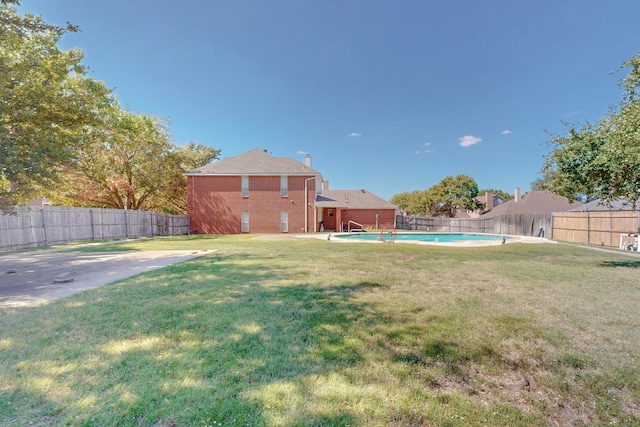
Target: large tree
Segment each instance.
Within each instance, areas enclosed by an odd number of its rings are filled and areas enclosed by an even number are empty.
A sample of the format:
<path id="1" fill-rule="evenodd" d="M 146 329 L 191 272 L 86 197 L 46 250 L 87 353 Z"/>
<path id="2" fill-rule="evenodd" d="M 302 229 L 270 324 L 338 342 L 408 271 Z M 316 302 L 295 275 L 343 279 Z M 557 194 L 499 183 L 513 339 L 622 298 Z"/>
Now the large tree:
<path id="1" fill-rule="evenodd" d="M 391 203 L 395 204 L 403 211 L 408 214 L 419 215 L 425 215 L 428 208 L 425 197 L 425 191 L 419 190 L 415 190 L 410 192 L 404 192 L 395 194 L 391 199 Z"/>
<path id="2" fill-rule="evenodd" d="M 550 143 L 552 151 L 547 157 L 542 169 L 550 188 L 557 193 L 572 199 L 583 197 L 602 199 L 609 202 L 621 197 L 629 201 L 635 205 L 640 197 L 640 100 L 638 92 L 640 85 L 640 54 L 622 65 L 622 69 L 630 69 L 629 74 L 619 83 L 625 92 L 619 104 L 595 123 L 588 123 L 581 125 L 569 125 L 565 135 L 552 135 Z"/>
<path id="3" fill-rule="evenodd" d="M 554 191 L 551 187 L 551 174 L 547 173 L 538 178 L 530 183 L 531 189 L 531 190 L 536 191 L 545 191 L 543 190 Z"/>
<path id="4" fill-rule="evenodd" d="M 398 193 L 392 197 L 391 202 L 395 204 L 408 213 L 416 215 L 439 216 L 454 217 L 459 208 L 471 210 L 475 210 L 483 206 L 476 199 L 479 193 L 477 184 L 474 179 L 466 175 L 461 174 L 454 177 L 449 176 L 443 179 L 437 184 L 424 191 L 417 190 L 410 192 Z"/>
<path id="5" fill-rule="evenodd" d="M 140 210 L 155 210 L 176 213 L 184 213 L 186 209 L 186 179 L 182 174 L 187 170 L 202 166 L 218 156 L 220 150 L 191 143 L 183 147 L 177 147 L 173 144 L 165 121 L 145 114 L 134 114 L 115 106 L 108 111 L 104 111 L 105 119 L 104 127 L 94 129 L 88 141 L 76 155 L 74 164 L 65 166 L 59 173 L 61 183 L 55 187 L 42 187 L 41 194 L 57 204 L 64 205 Z"/>
<path id="6" fill-rule="evenodd" d="M 431 215 L 436 216 L 454 217 L 458 209 L 461 208 L 474 211 L 483 205 L 476 200 L 478 193 L 478 187 L 474 179 L 469 176 L 460 174 L 455 177 L 448 176 L 427 190 L 427 196 L 430 201 Z"/>
<path id="7" fill-rule="evenodd" d="M 83 55 L 80 49 L 60 50 L 56 44 L 65 32 L 77 30 L 71 26 L 64 28 L 47 24 L 39 17 L 28 14 L 20 17 L 10 3 L 18 3 L 3 0 L 0 4 L 0 207 L 6 208 L 22 192 L 26 192 L 31 184 L 43 184 L 55 178 L 59 166 L 72 162 L 78 149 L 86 140 L 87 133 L 100 124 L 100 110 L 112 102 L 110 92 L 103 83 L 87 77 L 81 62 Z"/>
<path id="8" fill-rule="evenodd" d="M 210 147 L 192 142 L 190 142 L 183 146 L 178 146 L 173 148 L 162 157 L 162 172 L 158 176 L 158 189 L 157 194 L 149 203 L 149 209 L 177 214 L 187 213 L 187 184 L 184 172 L 198 168 L 207 164 L 213 160 L 219 158 L 220 150 L 216 148 Z"/>

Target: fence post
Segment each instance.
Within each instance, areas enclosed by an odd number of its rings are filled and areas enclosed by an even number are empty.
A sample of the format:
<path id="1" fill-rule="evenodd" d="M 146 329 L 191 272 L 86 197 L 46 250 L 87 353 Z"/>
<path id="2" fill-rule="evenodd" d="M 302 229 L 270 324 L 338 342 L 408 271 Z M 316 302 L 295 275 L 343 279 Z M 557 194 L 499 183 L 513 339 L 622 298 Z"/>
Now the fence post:
<path id="1" fill-rule="evenodd" d="M 90 209 L 90 220 L 92 235 L 92 240 L 95 240 L 95 227 L 94 222 L 93 209 Z"/>
<path id="2" fill-rule="evenodd" d="M 42 215 L 43 230 L 44 242 L 45 246 L 48 246 L 48 239 L 47 234 L 46 221 L 45 208 L 44 205 L 41 211 Z"/>
<path id="3" fill-rule="evenodd" d="M 124 213 L 125 231 L 125 237 L 127 238 L 129 237 L 128 228 L 128 222 L 127 213 L 127 209 L 124 209 Z"/>
<path id="4" fill-rule="evenodd" d="M 586 214 L 586 243 L 589 244 L 590 242 L 590 218 L 589 211 L 587 211 Z"/>

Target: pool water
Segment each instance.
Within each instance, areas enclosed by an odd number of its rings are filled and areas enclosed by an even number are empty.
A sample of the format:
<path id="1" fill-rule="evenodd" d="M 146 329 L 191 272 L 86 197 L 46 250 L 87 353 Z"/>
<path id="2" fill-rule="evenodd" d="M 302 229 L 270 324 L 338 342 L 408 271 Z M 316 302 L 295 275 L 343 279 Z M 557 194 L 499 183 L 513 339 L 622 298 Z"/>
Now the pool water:
<path id="1" fill-rule="evenodd" d="M 498 235 L 494 235 L 467 233 L 429 233 L 410 232 L 406 233 L 398 233 L 395 237 L 395 241 L 412 241 L 423 242 L 446 243 L 485 241 L 500 241 L 504 238 L 508 240 L 509 237 Z M 388 231 L 381 234 L 378 232 L 363 232 L 359 233 L 342 234 L 331 236 L 338 239 L 358 241 L 378 241 L 381 237 L 385 240 L 394 240 Z"/>

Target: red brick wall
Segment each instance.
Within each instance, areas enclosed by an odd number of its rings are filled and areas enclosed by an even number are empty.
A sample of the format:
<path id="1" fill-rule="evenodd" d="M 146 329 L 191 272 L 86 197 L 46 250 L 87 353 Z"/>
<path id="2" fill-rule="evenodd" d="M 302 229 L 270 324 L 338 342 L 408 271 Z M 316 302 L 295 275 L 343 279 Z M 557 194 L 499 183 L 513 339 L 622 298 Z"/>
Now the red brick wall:
<path id="1" fill-rule="evenodd" d="M 281 177 L 277 176 L 249 176 L 249 197 L 242 197 L 241 190 L 242 177 L 238 176 L 188 176 L 188 213 L 190 217 L 190 232 L 196 234 L 234 234 L 241 233 L 241 211 L 249 211 L 249 233 L 280 233 L 281 211 L 288 211 L 289 232 L 303 232 L 305 224 L 305 190 L 305 180 L 311 176 L 289 176 L 288 197 L 281 197 L 280 192 Z M 312 207 L 315 196 L 315 179 L 307 182 L 308 196 L 307 200 Z M 308 206 L 308 216 L 309 230 L 313 231 L 313 208 Z"/>
<path id="2" fill-rule="evenodd" d="M 364 228 L 376 228 L 376 214 L 379 214 L 379 218 L 377 222 L 377 228 L 386 229 L 391 229 L 395 227 L 395 209 L 343 209 L 341 213 L 341 219 L 346 228 L 349 220 L 354 221 L 363 225 Z"/>

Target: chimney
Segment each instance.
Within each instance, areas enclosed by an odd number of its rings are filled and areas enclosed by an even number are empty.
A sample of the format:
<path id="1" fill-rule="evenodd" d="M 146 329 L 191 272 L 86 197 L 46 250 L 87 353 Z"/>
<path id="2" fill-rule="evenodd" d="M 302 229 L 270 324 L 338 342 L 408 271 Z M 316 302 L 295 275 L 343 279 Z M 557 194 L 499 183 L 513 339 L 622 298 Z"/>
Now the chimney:
<path id="1" fill-rule="evenodd" d="M 494 194 L 491 192 L 486 192 L 485 195 L 485 211 L 489 211 L 493 209 L 495 207 L 494 204 Z"/>
<path id="2" fill-rule="evenodd" d="M 328 180 L 324 180 L 323 183 L 323 190 L 329 190 L 329 182 Z"/>
<path id="3" fill-rule="evenodd" d="M 520 188 L 516 187 L 515 189 L 514 196 L 514 200 L 515 202 L 519 202 L 521 198 L 521 192 Z"/>
<path id="4" fill-rule="evenodd" d="M 311 156 L 307 153 L 304 157 L 304 162 L 303 160 L 304 165 L 310 168 L 311 168 Z"/>

